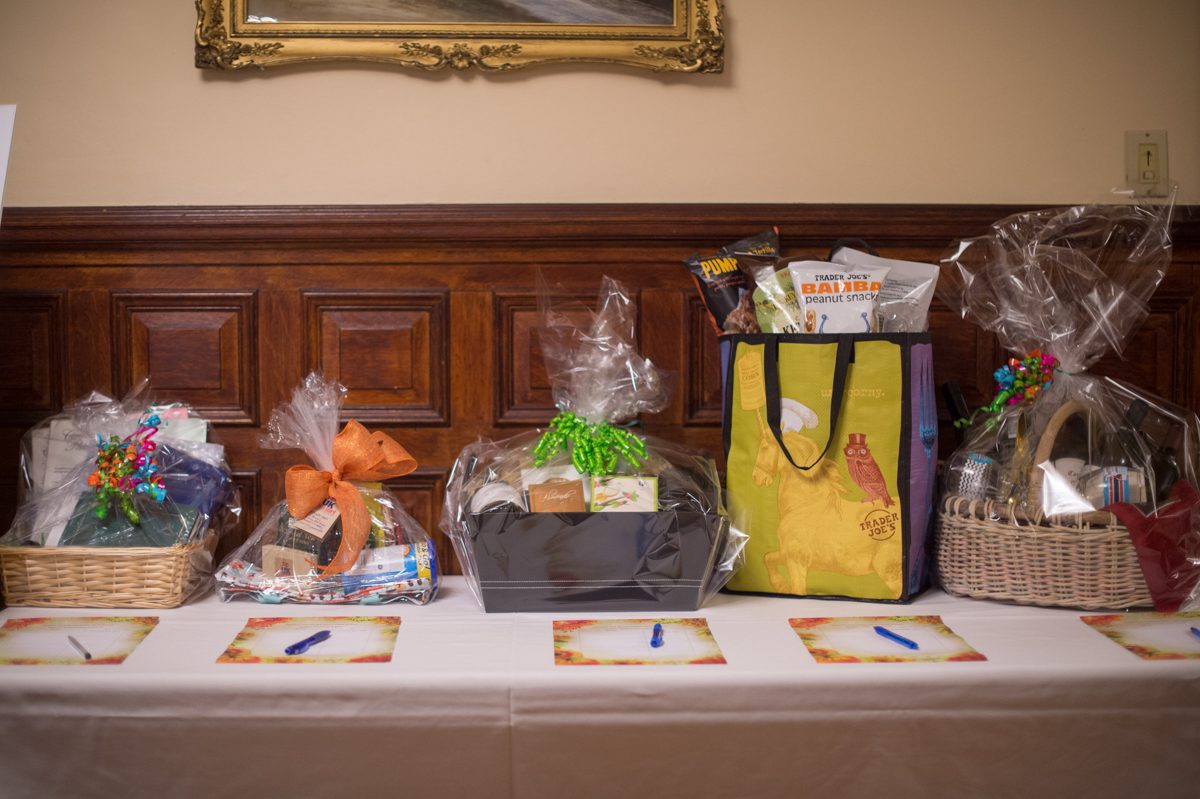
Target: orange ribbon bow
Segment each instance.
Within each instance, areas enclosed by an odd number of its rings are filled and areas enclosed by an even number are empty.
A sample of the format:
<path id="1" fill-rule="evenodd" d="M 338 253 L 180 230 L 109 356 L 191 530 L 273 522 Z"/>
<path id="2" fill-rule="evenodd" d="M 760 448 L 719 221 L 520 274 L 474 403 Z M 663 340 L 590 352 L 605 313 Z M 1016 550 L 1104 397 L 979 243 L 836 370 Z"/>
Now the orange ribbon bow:
<path id="1" fill-rule="evenodd" d="M 355 564 L 368 538 L 370 527 L 369 512 L 359 491 L 350 481 L 381 481 L 405 475 L 416 469 L 417 462 L 403 447 L 388 435 L 378 431 L 371 433 L 355 420 L 350 420 L 334 439 L 332 455 L 334 472 L 320 471 L 306 464 L 290 467 L 285 476 L 285 489 L 289 513 L 294 518 L 304 518 L 315 510 L 330 496 L 337 505 L 342 519 L 342 537 L 335 556 L 318 577 L 323 578 L 343 573 Z"/>

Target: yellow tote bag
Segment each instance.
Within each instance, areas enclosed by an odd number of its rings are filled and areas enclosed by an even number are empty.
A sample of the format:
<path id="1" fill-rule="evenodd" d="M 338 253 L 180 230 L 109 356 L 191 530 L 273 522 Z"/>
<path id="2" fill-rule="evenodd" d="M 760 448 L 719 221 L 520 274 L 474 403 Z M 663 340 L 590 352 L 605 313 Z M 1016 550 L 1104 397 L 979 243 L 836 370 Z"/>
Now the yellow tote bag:
<path id="1" fill-rule="evenodd" d="M 762 335 L 724 336 L 725 388 L 724 429 L 727 460 L 727 503 L 733 525 L 749 535 L 745 564 L 726 586 L 732 591 L 906 602 L 923 588 L 936 463 L 936 408 L 933 398 L 932 353 L 927 334 Z"/>

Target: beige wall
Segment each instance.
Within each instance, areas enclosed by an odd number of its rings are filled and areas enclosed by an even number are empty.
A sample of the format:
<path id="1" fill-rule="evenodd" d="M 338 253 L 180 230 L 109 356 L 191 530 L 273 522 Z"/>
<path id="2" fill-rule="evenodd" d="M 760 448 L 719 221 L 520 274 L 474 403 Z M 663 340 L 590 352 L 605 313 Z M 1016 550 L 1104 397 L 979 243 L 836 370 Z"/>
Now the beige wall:
<path id="1" fill-rule="evenodd" d="M 532 68 L 516 75 L 422 74 L 367 64 L 223 74 L 193 68 L 194 6 L 189 0 L 0 0 L 0 102 L 19 105 L 5 206 L 45 205 L 564 202 L 744 202 L 1045 203 L 1103 201 L 1123 180 L 1123 131 L 1138 128 L 1168 130 L 1172 179 L 1181 184 L 1181 202 L 1200 203 L 1200 1 L 1184 0 L 726 0 L 727 68 L 723 75 L 667 76 L 616 67 Z"/>

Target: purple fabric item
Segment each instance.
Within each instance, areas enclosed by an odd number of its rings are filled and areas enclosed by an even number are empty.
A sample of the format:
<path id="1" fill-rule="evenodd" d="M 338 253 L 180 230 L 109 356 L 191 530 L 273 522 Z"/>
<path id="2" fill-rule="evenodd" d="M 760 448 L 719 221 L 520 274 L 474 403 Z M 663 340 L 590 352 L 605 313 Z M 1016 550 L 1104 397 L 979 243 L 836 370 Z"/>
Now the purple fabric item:
<path id="1" fill-rule="evenodd" d="M 931 344 L 914 344 L 910 351 L 911 428 L 910 473 L 908 504 L 910 527 L 908 586 L 910 592 L 916 594 L 926 585 L 930 562 L 928 543 L 933 520 L 936 489 L 937 440 L 938 424 Z"/>

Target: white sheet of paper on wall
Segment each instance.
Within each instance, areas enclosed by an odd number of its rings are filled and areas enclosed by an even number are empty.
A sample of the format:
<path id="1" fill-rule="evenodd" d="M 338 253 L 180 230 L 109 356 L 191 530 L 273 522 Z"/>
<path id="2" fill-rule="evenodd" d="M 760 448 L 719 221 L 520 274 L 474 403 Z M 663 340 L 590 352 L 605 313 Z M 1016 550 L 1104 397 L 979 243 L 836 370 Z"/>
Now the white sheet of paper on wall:
<path id="1" fill-rule="evenodd" d="M 0 218 L 2 218 L 4 203 L 4 189 L 15 119 L 16 105 L 0 105 Z"/>

